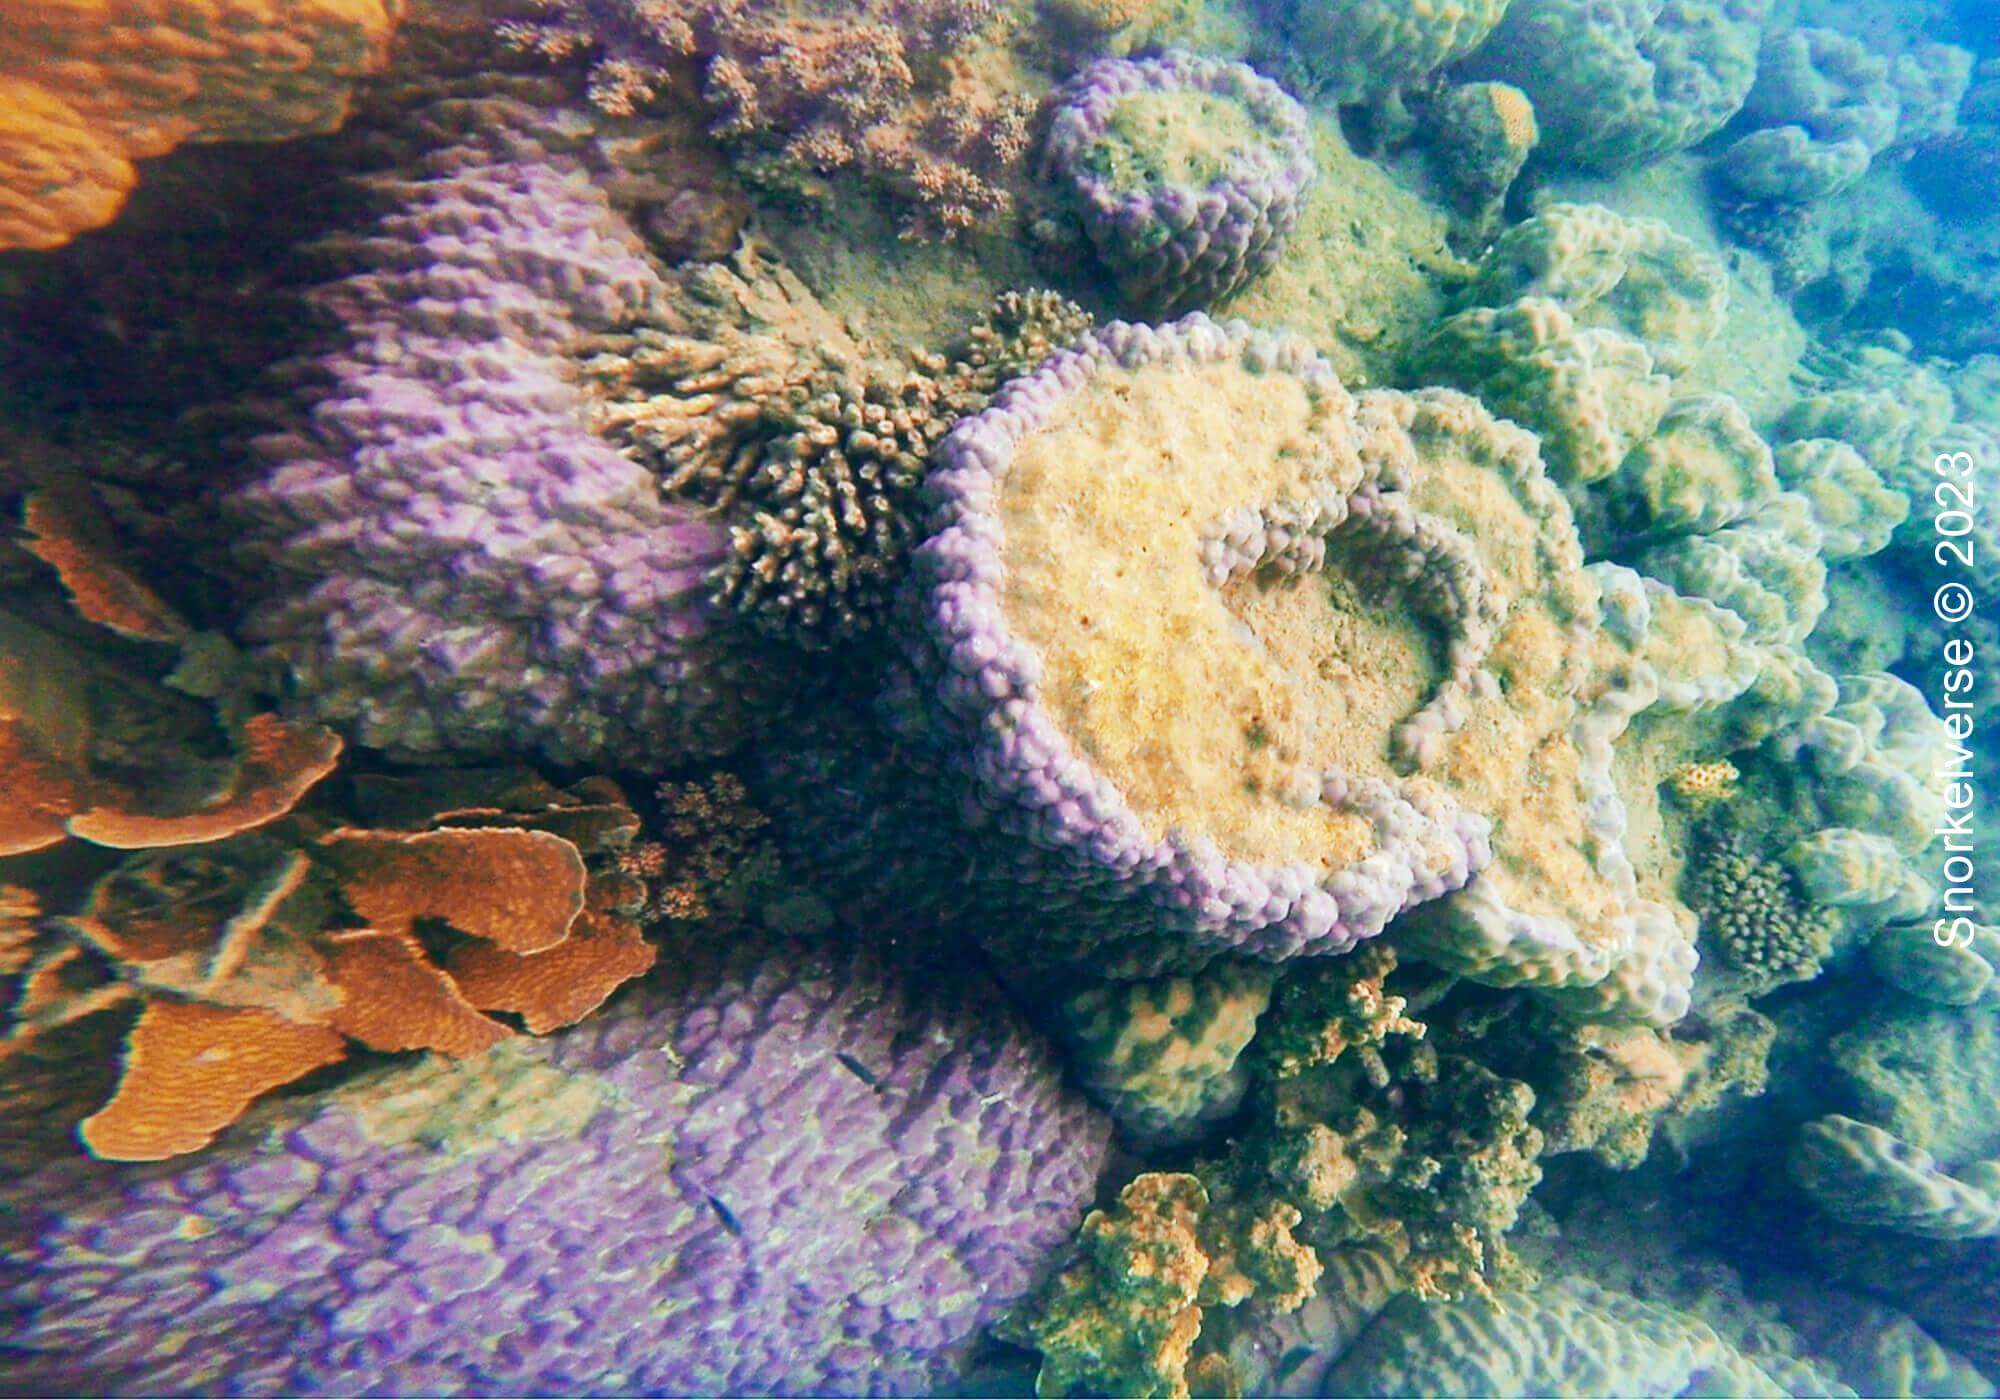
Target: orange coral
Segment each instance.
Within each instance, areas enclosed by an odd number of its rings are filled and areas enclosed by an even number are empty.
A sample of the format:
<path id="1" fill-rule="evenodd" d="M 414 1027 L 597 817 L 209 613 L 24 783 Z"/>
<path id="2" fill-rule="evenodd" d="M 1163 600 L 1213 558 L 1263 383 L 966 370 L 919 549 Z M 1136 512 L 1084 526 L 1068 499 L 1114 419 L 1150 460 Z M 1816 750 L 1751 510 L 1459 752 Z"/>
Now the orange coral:
<path id="1" fill-rule="evenodd" d="M 541 952 L 563 941 L 584 906 L 586 872 L 580 852 L 571 842 L 549 833 L 509 827 L 477 827 L 404 834 L 345 829 L 326 835 L 319 849 L 324 860 L 340 874 L 343 892 L 358 915 L 376 928 L 407 933 L 419 917 L 437 917 L 458 930 L 518 954 Z"/>
<path id="2" fill-rule="evenodd" d="M 21 512 L 29 536 L 23 547 L 54 569 L 82 618 L 133 640 L 168 642 L 182 640 L 191 633 L 187 623 L 144 582 L 110 557 L 109 547 L 97 538 L 100 525 L 85 501 L 73 492 L 44 488 L 28 493 Z"/>
<path id="3" fill-rule="evenodd" d="M 447 969 L 471 1004 L 485 1010 L 503 1010 L 520 1015 L 530 1031 L 540 1034 L 577 1022 L 601 1005 L 620 984 L 649 970 L 658 953 L 633 922 L 594 912 L 585 912 L 566 941 L 547 951 L 521 956 L 487 944 L 467 944 L 449 955 Z"/>
<path id="4" fill-rule="evenodd" d="M 481 1053 L 511 1035 L 507 1028 L 479 1013 L 457 985 L 429 961 L 420 943 L 409 933 L 357 930 L 329 936 L 322 946 L 331 979 L 344 993 L 344 1004 L 329 1016 L 327 1024 L 373 1049 L 388 1051 L 428 1049 L 459 1057 Z"/>
<path id="5" fill-rule="evenodd" d="M 334 129 L 345 116 L 352 81 L 383 66 L 401 0 L 37 0 L 0 8 L 0 247 L 50 248 L 114 218 L 138 178 L 133 161 L 160 155 L 189 140 L 269 140 Z"/>
<path id="6" fill-rule="evenodd" d="M 81 1140 L 98 1156 L 116 1160 L 154 1160 L 204 1148 L 260 1095 L 341 1058 L 346 1050 L 341 1035 L 324 1026 L 298 1024 L 266 1011 L 218 1008 L 169 1000 L 149 1001 L 127 1037 L 123 1076 L 111 1102 L 80 1125 Z"/>

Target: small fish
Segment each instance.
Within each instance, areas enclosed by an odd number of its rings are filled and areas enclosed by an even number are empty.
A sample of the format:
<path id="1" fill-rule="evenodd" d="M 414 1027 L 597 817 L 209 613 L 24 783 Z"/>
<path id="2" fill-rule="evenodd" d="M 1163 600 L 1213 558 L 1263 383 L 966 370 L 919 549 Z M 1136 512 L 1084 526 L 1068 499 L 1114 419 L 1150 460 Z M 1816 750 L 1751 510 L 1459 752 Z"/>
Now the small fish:
<path id="1" fill-rule="evenodd" d="M 853 1056 L 845 1052 L 837 1052 L 836 1057 L 842 1066 L 871 1088 L 880 1091 L 881 1082 L 878 1076 Z"/>
<path id="2" fill-rule="evenodd" d="M 717 1215 L 724 1228 L 741 1239 L 744 1233 L 741 1223 L 731 1210 L 714 1194 L 708 1193 L 706 1199 Z"/>

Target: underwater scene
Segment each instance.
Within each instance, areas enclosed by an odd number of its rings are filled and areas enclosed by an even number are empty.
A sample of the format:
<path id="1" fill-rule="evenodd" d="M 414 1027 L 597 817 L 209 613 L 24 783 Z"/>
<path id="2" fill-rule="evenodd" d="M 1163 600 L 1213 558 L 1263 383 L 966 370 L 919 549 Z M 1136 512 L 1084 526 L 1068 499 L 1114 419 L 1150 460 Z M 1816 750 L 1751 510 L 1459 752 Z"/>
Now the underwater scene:
<path id="1" fill-rule="evenodd" d="M 2000 1362 L 2000 0 L 0 0 L 0 1396 L 1994 1396 Z"/>

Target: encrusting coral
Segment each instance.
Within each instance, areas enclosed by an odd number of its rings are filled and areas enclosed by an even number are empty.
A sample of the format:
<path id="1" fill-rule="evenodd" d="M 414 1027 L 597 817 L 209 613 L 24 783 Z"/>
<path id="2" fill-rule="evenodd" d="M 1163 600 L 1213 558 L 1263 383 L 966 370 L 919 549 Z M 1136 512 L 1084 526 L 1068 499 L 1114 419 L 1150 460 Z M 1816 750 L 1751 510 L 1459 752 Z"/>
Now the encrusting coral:
<path id="1" fill-rule="evenodd" d="M 1306 111 L 1277 85 L 1248 67 L 1175 52 L 1154 59 L 1105 59 L 1083 70 L 1059 95 L 1043 153 L 1044 179 L 1062 186 L 1099 255 L 1114 271 L 1124 304 L 1143 315 L 1169 315 L 1217 303 L 1276 262 L 1315 172 Z"/>
<path id="2" fill-rule="evenodd" d="M 70 0 L 0 13 L 0 248 L 51 248 L 114 219 L 138 179 L 135 161 L 164 154 L 185 141 L 275 140 L 331 130 L 346 117 L 352 84 L 383 67 L 403 0 L 103 0 Z"/>
<path id="3" fill-rule="evenodd" d="M 575 132 L 551 115 L 509 100 L 445 99 L 411 121 L 429 139 L 400 178 L 385 183 L 390 206 L 370 233 L 339 245 L 357 272 L 317 294 L 331 325 L 324 350 L 290 367 L 298 395 L 293 423 L 257 444 L 266 471 L 227 501 L 247 555 L 268 575 L 247 630 L 286 671 L 298 707 L 347 726 L 370 745 L 406 754 L 483 753 L 528 734 L 549 758 L 573 762 L 713 754 L 739 741 L 771 698 L 753 653 L 740 650 L 707 594 L 707 577 L 730 551 L 723 524 L 661 497 L 653 477 L 597 434 L 564 358 L 584 336 L 633 322 L 663 290 L 657 273 L 569 147 Z"/>

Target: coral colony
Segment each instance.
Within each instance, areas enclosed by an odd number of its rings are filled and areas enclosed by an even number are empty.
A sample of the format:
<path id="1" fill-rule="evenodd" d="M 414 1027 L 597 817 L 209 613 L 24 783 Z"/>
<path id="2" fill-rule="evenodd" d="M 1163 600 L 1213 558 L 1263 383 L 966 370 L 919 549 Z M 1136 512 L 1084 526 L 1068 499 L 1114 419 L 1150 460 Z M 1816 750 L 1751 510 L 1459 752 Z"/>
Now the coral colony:
<path id="1" fill-rule="evenodd" d="M 0 1390 L 107 1395 L 1992 1395 L 2000 1378 L 2000 997 L 1994 986 L 2000 634 L 2000 9 L 1976 0 L 110 0 L 0 11 Z"/>

